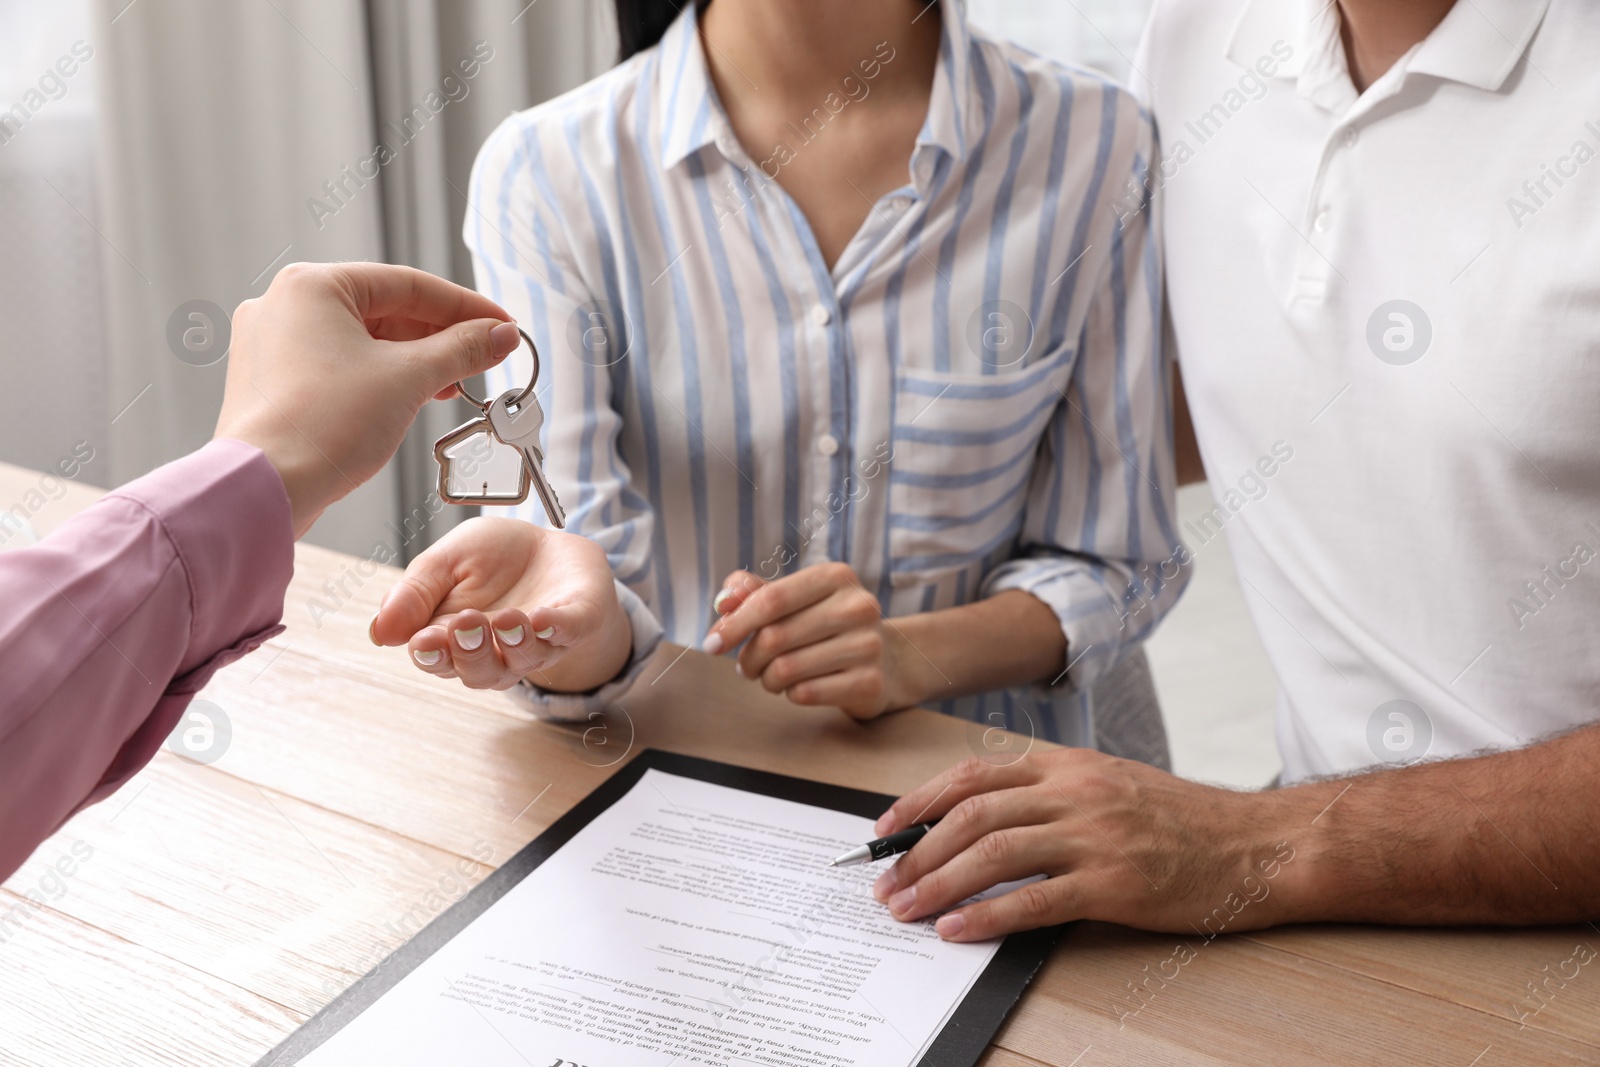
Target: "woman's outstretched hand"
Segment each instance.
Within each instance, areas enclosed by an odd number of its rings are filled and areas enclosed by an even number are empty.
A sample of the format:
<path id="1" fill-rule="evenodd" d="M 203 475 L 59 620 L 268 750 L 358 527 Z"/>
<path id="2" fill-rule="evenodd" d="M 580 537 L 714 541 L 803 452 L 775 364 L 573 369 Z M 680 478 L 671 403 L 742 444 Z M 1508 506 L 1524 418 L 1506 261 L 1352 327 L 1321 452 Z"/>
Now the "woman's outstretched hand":
<path id="1" fill-rule="evenodd" d="M 443 678 L 459 678 L 469 688 L 506 690 L 525 677 L 543 689 L 561 692 L 585 692 L 611 681 L 627 663 L 632 649 L 632 629 L 617 599 L 612 572 L 603 550 L 589 539 L 510 519 L 472 518 L 413 560 L 401 581 L 386 596 L 368 631 L 376 645 L 408 645 L 413 662 L 423 671 Z"/>

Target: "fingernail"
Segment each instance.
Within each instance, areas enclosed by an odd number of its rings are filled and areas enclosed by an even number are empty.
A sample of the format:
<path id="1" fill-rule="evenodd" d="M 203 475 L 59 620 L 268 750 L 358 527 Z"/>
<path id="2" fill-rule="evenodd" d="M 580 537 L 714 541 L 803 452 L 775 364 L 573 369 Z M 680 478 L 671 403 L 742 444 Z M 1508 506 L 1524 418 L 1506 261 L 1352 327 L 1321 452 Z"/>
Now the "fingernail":
<path id="1" fill-rule="evenodd" d="M 368 634 L 370 642 L 374 645 L 380 645 L 375 633 L 375 629 L 377 618 L 376 614 L 369 623 Z"/>
<path id="2" fill-rule="evenodd" d="M 426 667 L 430 667 L 438 664 L 443 656 L 441 650 L 418 650 L 412 653 L 414 660 L 419 664 Z"/>
<path id="3" fill-rule="evenodd" d="M 737 676 L 744 679 L 745 675 L 741 663 L 736 660 L 735 663 L 735 671 Z"/>
<path id="4" fill-rule="evenodd" d="M 917 887 L 913 885 L 892 895 L 887 902 L 889 909 L 896 914 L 907 912 L 915 901 Z"/>
<path id="5" fill-rule="evenodd" d="M 552 625 L 535 632 L 535 636 L 542 640 L 548 640 L 554 635 L 555 629 Z"/>
<path id="6" fill-rule="evenodd" d="M 940 937 L 947 939 L 955 938 L 963 931 L 965 924 L 965 919 L 963 914 L 959 912 L 954 912 L 941 917 L 935 924 L 935 928 Z"/>
<path id="7" fill-rule="evenodd" d="M 722 588 L 714 599 L 712 607 L 715 613 L 720 616 L 723 612 L 724 606 L 727 602 L 734 594 L 734 590 L 730 588 Z"/>
<path id="8" fill-rule="evenodd" d="M 874 884 L 872 891 L 874 898 L 881 902 L 886 901 L 897 885 L 897 875 L 892 867 L 881 874 Z"/>
<path id="9" fill-rule="evenodd" d="M 515 350 L 520 342 L 520 336 L 516 322 L 504 322 L 490 329 L 489 337 L 491 350 L 496 357 L 502 357 Z"/>
<path id="10" fill-rule="evenodd" d="M 880 837 L 885 836 L 892 832 L 895 824 L 895 818 L 893 812 L 891 811 L 885 813 L 878 818 L 874 825 L 874 831 L 876 835 Z"/>
<path id="11" fill-rule="evenodd" d="M 724 640 L 721 634 L 716 632 L 711 632 L 704 640 L 701 647 L 704 652 L 711 655 L 717 655 L 721 653 L 724 647 Z"/>
<path id="12" fill-rule="evenodd" d="M 464 651 L 474 651 L 482 645 L 484 638 L 484 629 L 481 625 L 470 629 L 459 629 L 454 632 L 454 638 L 456 642 Z"/>
<path id="13" fill-rule="evenodd" d="M 508 630 L 495 629 L 495 633 L 502 644 L 510 646 L 520 645 L 524 639 L 525 633 L 524 627 L 520 624 Z"/>

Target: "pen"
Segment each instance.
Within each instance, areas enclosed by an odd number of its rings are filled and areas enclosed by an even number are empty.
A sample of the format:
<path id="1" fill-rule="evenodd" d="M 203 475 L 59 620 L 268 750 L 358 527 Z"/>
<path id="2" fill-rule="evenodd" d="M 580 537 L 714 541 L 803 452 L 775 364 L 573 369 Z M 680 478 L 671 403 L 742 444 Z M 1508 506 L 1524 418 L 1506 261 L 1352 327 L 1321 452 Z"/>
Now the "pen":
<path id="1" fill-rule="evenodd" d="M 848 866 L 875 861 L 907 852 L 924 837 L 937 821 L 918 824 L 885 837 L 874 840 L 849 851 L 831 861 L 830 866 Z"/>

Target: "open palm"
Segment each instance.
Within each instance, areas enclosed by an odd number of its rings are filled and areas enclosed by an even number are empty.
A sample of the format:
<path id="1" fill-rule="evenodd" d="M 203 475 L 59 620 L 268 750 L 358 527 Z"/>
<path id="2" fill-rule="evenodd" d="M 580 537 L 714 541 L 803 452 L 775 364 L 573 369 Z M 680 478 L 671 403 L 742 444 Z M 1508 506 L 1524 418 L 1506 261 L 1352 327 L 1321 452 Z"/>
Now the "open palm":
<path id="1" fill-rule="evenodd" d="M 508 689 L 526 676 L 545 689 L 583 692 L 606 682 L 622 668 L 631 649 L 631 634 L 617 601 L 611 569 L 601 548 L 585 537 L 543 529 L 515 519 L 477 518 L 462 524 L 412 562 L 402 580 L 388 593 L 370 629 L 374 641 L 381 645 L 408 644 L 414 662 L 426 672 L 443 677 L 458 677 L 470 688 Z"/>

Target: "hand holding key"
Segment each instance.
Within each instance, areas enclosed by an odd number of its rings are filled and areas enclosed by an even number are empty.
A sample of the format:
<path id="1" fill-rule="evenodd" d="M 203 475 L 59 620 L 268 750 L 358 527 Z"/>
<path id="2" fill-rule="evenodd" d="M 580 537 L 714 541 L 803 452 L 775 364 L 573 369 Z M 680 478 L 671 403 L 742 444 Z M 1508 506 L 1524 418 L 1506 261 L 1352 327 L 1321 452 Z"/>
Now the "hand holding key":
<path id="1" fill-rule="evenodd" d="M 482 295 L 408 267 L 368 263 L 300 264 L 282 268 L 262 297 L 242 302 L 233 315 L 234 340 L 215 437 L 242 440 L 261 449 L 283 479 L 290 501 L 295 535 L 301 536 L 326 507 L 376 474 L 391 457 L 428 397 L 454 396 L 454 382 L 492 367 L 516 347 L 517 330 L 505 311 Z"/>

